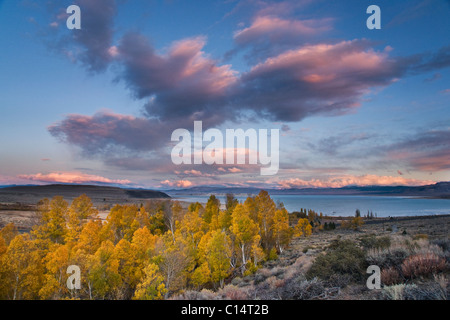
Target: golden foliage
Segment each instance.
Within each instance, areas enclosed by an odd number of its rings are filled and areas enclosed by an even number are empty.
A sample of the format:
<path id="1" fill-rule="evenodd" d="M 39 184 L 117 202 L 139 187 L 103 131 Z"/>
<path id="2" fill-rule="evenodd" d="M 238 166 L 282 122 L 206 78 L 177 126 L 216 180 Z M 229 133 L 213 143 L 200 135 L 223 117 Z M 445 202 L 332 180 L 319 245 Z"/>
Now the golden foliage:
<path id="1" fill-rule="evenodd" d="M 200 203 L 192 203 L 187 210 L 178 202 L 162 201 L 144 205 L 116 205 L 111 210 L 105 222 L 99 219 L 97 210 L 87 196 L 83 195 L 69 203 L 61 197 L 40 200 L 36 214 L 37 222 L 29 234 L 19 234 L 13 223 L 0 230 L 0 299 L 134 299 L 141 300 L 166 298 L 170 295 L 190 287 L 203 288 L 224 287 L 225 280 L 237 271 L 246 274 L 254 272 L 262 261 L 268 258 L 273 259 L 288 246 L 293 236 L 308 236 L 313 231 L 308 219 L 300 219 L 295 229 L 289 225 L 289 212 L 281 205 L 276 205 L 267 192 L 261 191 L 257 196 L 248 198 L 242 205 L 232 195 L 228 195 L 224 210 L 218 198 L 211 196 L 204 208 Z M 69 276 L 66 271 L 69 265 L 78 265 L 81 271 L 81 290 L 67 289 L 66 283 Z"/>

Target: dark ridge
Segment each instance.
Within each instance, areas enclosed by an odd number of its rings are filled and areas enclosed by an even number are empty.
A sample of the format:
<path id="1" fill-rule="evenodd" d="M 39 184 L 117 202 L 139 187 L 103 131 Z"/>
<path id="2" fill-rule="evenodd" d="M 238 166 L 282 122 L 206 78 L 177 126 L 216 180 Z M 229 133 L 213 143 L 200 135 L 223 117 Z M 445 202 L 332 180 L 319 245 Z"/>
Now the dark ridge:
<path id="1" fill-rule="evenodd" d="M 130 197 L 139 199 L 156 198 L 170 198 L 170 196 L 169 196 L 163 192 L 150 190 L 137 190 L 127 189 L 126 192 Z"/>
<path id="2" fill-rule="evenodd" d="M 67 200 L 71 200 L 85 193 L 95 203 L 110 203 L 133 202 L 133 200 L 153 199 L 162 198 L 168 199 L 171 197 L 164 192 L 145 189 L 135 189 L 106 186 L 84 185 L 56 184 L 51 185 L 31 186 L 15 186 L 0 188 L 0 203 L 8 203 L 35 204 L 40 200 L 44 198 L 51 198 L 55 196 L 62 196 Z"/>

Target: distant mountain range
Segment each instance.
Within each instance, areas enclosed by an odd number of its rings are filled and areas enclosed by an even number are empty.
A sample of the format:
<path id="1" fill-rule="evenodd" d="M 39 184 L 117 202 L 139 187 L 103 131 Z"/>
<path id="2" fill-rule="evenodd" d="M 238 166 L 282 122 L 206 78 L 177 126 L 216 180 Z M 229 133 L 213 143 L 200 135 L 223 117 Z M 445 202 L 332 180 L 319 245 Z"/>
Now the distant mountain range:
<path id="1" fill-rule="evenodd" d="M 304 195 L 363 195 L 386 196 L 408 196 L 425 197 L 450 199 L 450 182 L 440 182 L 435 184 L 422 186 L 363 186 L 350 186 L 339 188 L 301 188 L 279 189 L 264 189 L 273 195 L 287 194 Z M 165 190 L 165 192 L 171 195 L 179 195 L 183 194 L 188 195 L 213 194 L 224 194 L 228 193 L 237 194 L 256 194 L 263 189 L 258 188 L 224 187 L 199 186 L 185 189 L 179 189 Z"/>
<path id="2" fill-rule="evenodd" d="M 145 189 L 130 189 L 107 186 L 84 185 L 62 184 L 53 184 L 51 185 L 37 185 L 15 186 L 5 186 L 0 189 L 0 202 L 5 203 L 10 203 L 19 202 L 25 204 L 34 204 L 38 201 L 44 198 L 51 198 L 55 196 L 63 196 L 66 200 L 71 200 L 85 193 L 95 203 L 109 203 L 134 202 L 145 199 L 166 198 L 171 198 L 165 192 Z"/>
<path id="3" fill-rule="evenodd" d="M 59 184 L 54 184 L 50 185 L 0 186 L 0 202 L 17 202 L 34 204 L 41 199 L 46 198 L 51 198 L 56 195 L 62 196 L 66 199 L 70 200 L 75 198 L 82 194 L 86 194 L 91 198 L 93 202 L 100 203 L 134 202 L 145 199 L 165 198 L 168 199 L 172 196 L 181 195 L 189 195 L 222 194 L 231 193 L 237 195 L 256 195 L 263 189 L 259 188 L 232 187 L 214 186 L 200 186 L 183 189 L 175 189 L 159 191 L 155 190 L 126 188 L 107 186 L 83 185 Z M 440 182 L 435 184 L 415 187 L 405 186 L 350 186 L 339 188 L 301 188 L 279 189 L 264 189 L 272 195 L 360 195 L 387 196 L 410 196 L 432 198 L 450 199 L 450 182 Z"/>

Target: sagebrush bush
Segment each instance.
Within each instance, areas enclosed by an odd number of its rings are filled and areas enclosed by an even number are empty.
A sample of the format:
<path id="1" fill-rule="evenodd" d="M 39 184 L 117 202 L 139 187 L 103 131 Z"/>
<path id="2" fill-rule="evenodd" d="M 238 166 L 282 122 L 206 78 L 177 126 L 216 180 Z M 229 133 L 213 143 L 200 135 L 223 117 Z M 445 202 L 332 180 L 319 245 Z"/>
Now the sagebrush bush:
<path id="1" fill-rule="evenodd" d="M 419 285 L 417 284 L 401 284 L 389 286 L 385 286 L 382 291 L 383 293 L 382 297 L 386 299 L 393 300 L 446 300 L 448 295 L 446 290 L 435 281 L 431 281 Z"/>
<path id="2" fill-rule="evenodd" d="M 427 277 L 432 275 L 436 273 L 444 271 L 446 268 L 446 263 L 445 259 L 432 252 L 423 253 L 417 254 L 410 256 L 404 260 L 401 266 L 402 273 L 404 277 L 409 278 Z"/>
<path id="3" fill-rule="evenodd" d="M 331 244 L 327 250 L 325 255 L 319 255 L 315 260 L 311 267 L 306 273 L 307 279 L 312 279 L 316 277 L 326 281 L 331 279 L 337 275 L 348 275 L 354 281 L 361 281 L 365 272 L 364 268 L 365 264 L 365 255 L 363 250 L 358 247 L 355 243 L 349 240 L 344 240 L 342 241 L 338 240 Z"/>
<path id="4" fill-rule="evenodd" d="M 189 290 L 187 290 L 172 297 L 170 298 L 173 300 L 215 300 L 216 298 L 216 293 L 210 290 L 206 289 L 202 289 L 201 291 Z"/>
<path id="5" fill-rule="evenodd" d="M 383 295 L 385 299 L 392 300 L 404 300 L 405 296 L 404 297 L 405 289 L 406 287 L 411 288 L 413 288 L 417 286 L 414 284 L 396 284 L 398 285 L 386 286 L 383 289 Z"/>
<path id="6" fill-rule="evenodd" d="M 366 260 L 369 265 L 377 265 L 382 269 L 386 269 L 391 267 L 400 265 L 406 257 L 410 256 L 410 251 L 403 247 L 393 247 L 395 248 L 383 249 L 373 249 L 369 250 L 366 256 Z"/>
<path id="7" fill-rule="evenodd" d="M 445 254 L 441 247 L 437 246 L 439 245 L 431 244 L 427 241 L 429 240 L 421 240 L 423 239 L 416 241 L 416 246 L 413 250 L 412 254 L 423 254 L 432 253 L 440 257 L 444 258 Z"/>
<path id="8" fill-rule="evenodd" d="M 445 289 L 440 286 L 437 282 L 429 282 L 419 285 L 411 286 L 407 286 L 404 288 L 403 297 L 406 300 L 447 300 L 447 293 Z"/>
<path id="9" fill-rule="evenodd" d="M 383 285 L 389 286 L 402 283 L 404 279 L 403 278 L 400 273 L 396 267 L 389 267 L 391 268 L 383 269 L 381 271 L 381 281 Z"/>
<path id="10" fill-rule="evenodd" d="M 442 249 L 444 253 L 450 252 L 450 240 L 448 239 L 439 239 L 435 240 L 431 243 L 441 248 Z"/>
<path id="11" fill-rule="evenodd" d="M 221 289 L 217 292 L 217 296 L 224 300 L 245 300 L 249 299 L 248 293 L 247 290 L 237 287 L 233 285 L 228 285 Z"/>
<path id="12" fill-rule="evenodd" d="M 343 288 L 350 284 L 354 281 L 354 275 L 348 274 L 337 273 L 332 275 L 329 279 L 327 279 L 325 283 L 327 287 L 338 287 Z"/>
<path id="13" fill-rule="evenodd" d="M 280 293 L 281 299 L 286 300 L 306 300 L 311 299 L 320 295 L 325 292 L 325 286 L 323 281 L 317 278 L 314 278 L 310 280 L 305 279 L 302 277 L 298 277 L 286 282 L 284 286 L 279 289 Z"/>
<path id="14" fill-rule="evenodd" d="M 360 242 L 361 246 L 365 249 L 386 249 L 390 247 L 391 245 L 391 240 L 389 236 L 377 237 L 373 234 L 369 234 L 371 235 L 366 235 L 360 238 Z"/>

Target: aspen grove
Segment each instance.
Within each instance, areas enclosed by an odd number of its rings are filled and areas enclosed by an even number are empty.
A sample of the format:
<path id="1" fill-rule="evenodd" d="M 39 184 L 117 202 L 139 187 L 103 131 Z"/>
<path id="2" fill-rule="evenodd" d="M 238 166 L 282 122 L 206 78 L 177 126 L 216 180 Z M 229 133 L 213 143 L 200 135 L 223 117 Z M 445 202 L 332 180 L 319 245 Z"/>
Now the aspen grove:
<path id="1" fill-rule="evenodd" d="M 308 218 L 300 218 L 292 227 L 289 223 L 289 214 L 282 204 L 277 205 L 265 190 L 256 196 L 248 198 L 241 204 L 231 195 L 227 195 L 224 207 L 215 196 L 211 195 L 205 206 L 199 203 L 192 203 L 186 209 L 177 201 L 150 201 L 143 205 L 114 205 L 105 220 L 101 220 L 91 200 L 85 194 L 77 198 L 70 204 L 60 196 L 40 201 L 36 213 L 36 221 L 30 232 L 20 234 L 13 224 L 6 225 L 0 232 L 0 299 L 167 299 L 172 295 L 187 289 L 219 289 L 234 277 L 252 274 L 266 259 L 275 259 L 289 244 L 293 237 L 311 235 L 312 228 Z M 66 283 L 69 276 L 66 269 L 72 265 L 78 266 L 81 271 L 81 289 L 68 289 Z"/>

